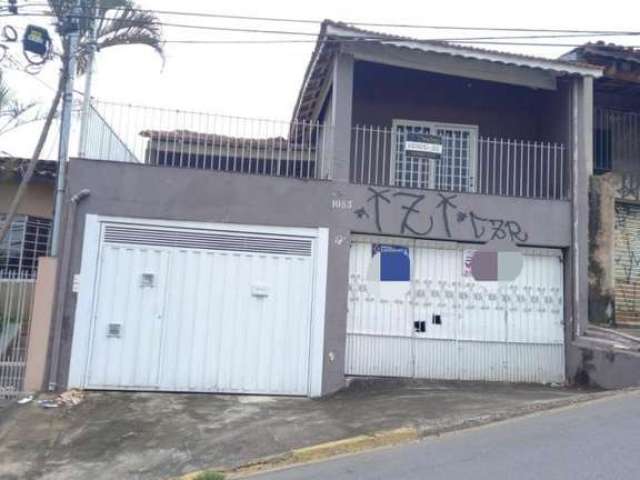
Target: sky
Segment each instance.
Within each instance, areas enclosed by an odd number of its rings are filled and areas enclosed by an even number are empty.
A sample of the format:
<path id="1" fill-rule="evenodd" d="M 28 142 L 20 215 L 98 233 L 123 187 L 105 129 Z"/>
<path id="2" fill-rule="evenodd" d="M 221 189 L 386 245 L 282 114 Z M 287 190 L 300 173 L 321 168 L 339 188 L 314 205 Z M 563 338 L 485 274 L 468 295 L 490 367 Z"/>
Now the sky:
<path id="1" fill-rule="evenodd" d="M 150 49 L 137 46 L 120 47 L 102 50 L 97 58 L 92 95 L 103 100 L 241 116 L 286 120 L 290 118 L 301 82 L 314 45 L 310 43 L 270 44 L 166 45 L 164 61 Z M 443 2 L 400 0 L 392 2 L 353 0 L 294 1 L 287 0 L 215 2 L 210 0 L 137 0 L 140 7 L 151 9 L 224 14 L 321 20 L 325 18 L 350 22 L 401 23 L 463 26 L 616 30 L 640 30 L 640 2 L 609 0 L 603 3 L 592 0 L 538 0 L 534 1 L 462 0 Z M 7 70 L 8 79 L 21 100 L 47 104 L 60 66 L 53 60 L 38 76 L 14 70 Z M 214 26 L 303 31 L 317 33 L 320 24 L 279 23 L 178 16 L 159 14 L 160 19 L 165 22 Z M 274 35 L 207 31 L 165 27 L 163 33 L 165 40 L 252 40 L 293 38 Z M 450 38 L 464 35 L 458 31 L 376 28 L 381 31 L 423 38 Z M 497 47 L 492 48 L 555 58 L 569 48 L 552 47 Z M 20 18 L 0 17 L 0 27 L 8 23 L 20 27 L 27 21 L 47 27 L 50 21 L 44 17 Z M 9 146 L 15 149 L 16 139 L 32 136 L 14 132 L 0 136 L 0 149 Z M 640 37 L 610 37 L 605 40 L 628 45 L 640 45 Z M 564 43 L 579 43 L 597 38 L 584 37 L 559 40 Z M 42 1 L 20 0 L 33 6 L 24 11 L 37 11 Z M 83 78 L 76 81 L 76 89 L 83 90 Z M 484 32 L 463 32 L 466 36 L 488 34 Z M 20 59 L 20 52 L 14 46 L 14 55 Z"/>

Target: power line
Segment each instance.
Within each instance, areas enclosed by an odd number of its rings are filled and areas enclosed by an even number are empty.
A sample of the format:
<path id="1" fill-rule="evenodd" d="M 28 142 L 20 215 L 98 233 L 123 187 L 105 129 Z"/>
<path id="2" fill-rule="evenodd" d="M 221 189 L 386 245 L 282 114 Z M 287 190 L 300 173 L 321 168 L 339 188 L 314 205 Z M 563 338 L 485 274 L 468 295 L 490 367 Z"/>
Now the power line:
<path id="1" fill-rule="evenodd" d="M 312 44 L 317 42 L 315 40 L 307 39 L 290 39 L 268 40 L 214 40 L 183 39 L 179 40 L 165 40 L 162 42 L 167 44 L 202 45 L 206 45 L 227 44 L 232 45 L 236 44 L 241 45 L 245 44 L 249 45 L 264 44 Z M 576 48 L 585 44 L 577 43 L 561 43 L 521 42 L 485 41 L 471 41 L 467 42 L 451 42 L 454 43 L 466 43 L 476 45 L 496 45 L 534 47 L 549 47 Z M 348 39 L 344 40 L 318 40 L 318 42 L 328 44 L 342 42 L 370 42 L 374 40 L 360 39 Z M 640 45 L 624 45 L 628 48 L 639 49 Z M 421 40 L 427 42 L 441 41 L 437 39 L 433 40 Z M 385 41 L 396 41 L 394 40 L 385 39 Z M 407 42 L 414 40 L 403 40 Z"/>
<path id="2" fill-rule="evenodd" d="M 561 29 L 546 29 L 526 27 L 521 28 L 513 27 L 487 27 L 434 25 L 416 24 L 390 23 L 380 23 L 360 21 L 345 21 L 344 23 L 348 25 L 356 25 L 374 27 L 414 29 L 459 30 L 474 31 L 490 31 L 523 32 L 564 33 L 595 35 L 607 34 L 610 35 L 636 35 L 640 33 L 636 31 L 610 30 Z M 267 17 L 210 13 L 206 12 L 189 12 L 170 10 L 155 10 L 136 8 L 128 8 L 128 10 L 160 14 L 192 17 L 258 21 L 286 23 L 318 24 L 322 23 L 322 20 L 295 18 Z M 122 8 L 114 8 L 109 10 L 126 10 Z M 48 4 L 38 4 L 47 8 Z"/>
<path id="3" fill-rule="evenodd" d="M 586 33 L 559 35 L 503 36 L 489 37 L 449 38 L 414 39 L 382 35 L 366 34 L 349 37 L 342 37 L 335 41 L 378 41 L 401 42 L 426 42 L 443 41 L 467 44 L 546 47 L 572 47 L 581 46 L 577 44 L 567 44 L 532 42 L 508 42 L 503 40 L 514 40 L 541 39 L 592 36 Z M 247 41 L 231 40 L 185 41 L 166 41 L 166 43 L 194 43 L 210 44 L 257 43 L 315 43 L 317 34 L 312 32 L 245 28 L 173 23 L 158 21 L 156 25 L 160 26 L 211 31 L 259 34 L 266 34 L 313 37 L 313 40 L 303 41 L 284 40 L 272 41 L 265 41 L 251 40 Z M 136 24 L 137 20 L 121 19 L 116 17 L 81 15 L 76 18 L 90 19 L 113 20 L 127 23 Z M 639 36 L 640 32 L 603 32 L 599 34 L 605 36 Z M 55 17 L 53 13 L 30 13 L 29 15 L 36 16 Z"/>

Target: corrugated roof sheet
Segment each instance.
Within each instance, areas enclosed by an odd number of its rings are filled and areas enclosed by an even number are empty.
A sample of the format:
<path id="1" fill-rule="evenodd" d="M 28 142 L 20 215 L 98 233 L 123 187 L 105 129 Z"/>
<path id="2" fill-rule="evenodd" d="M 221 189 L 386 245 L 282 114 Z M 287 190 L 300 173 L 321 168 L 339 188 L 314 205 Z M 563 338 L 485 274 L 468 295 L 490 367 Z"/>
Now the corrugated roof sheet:
<path id="1" fill-rule="evenodd" d="M 21 177 L 29 166 L 30 159 L 9 157 L 0 157 L 0 175 L 5 175 L 9 174 Z M 39 160 L 34 171 L 34 176 L 43 179 L 53 179 L 57 177 L 57 166 L 58 162 L 49 160 Z"/>

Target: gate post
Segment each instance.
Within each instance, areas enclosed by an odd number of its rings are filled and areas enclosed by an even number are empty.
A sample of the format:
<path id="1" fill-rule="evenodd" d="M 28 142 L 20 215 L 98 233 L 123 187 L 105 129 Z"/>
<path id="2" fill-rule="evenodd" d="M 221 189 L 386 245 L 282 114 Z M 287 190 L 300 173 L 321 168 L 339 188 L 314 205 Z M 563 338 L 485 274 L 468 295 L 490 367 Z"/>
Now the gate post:
<path id="1" fill-rule="evenodd" d="M 32 392 L 43 390 L 46 374 L 47 357 L 51 323 L 53 312 L 55 292 L 55 285 L 57 266 L 57 259 L 53 257 L 39 257 L 38 270 L 33 300 L 31 324 L 29 337 L 23 391 Z"/>

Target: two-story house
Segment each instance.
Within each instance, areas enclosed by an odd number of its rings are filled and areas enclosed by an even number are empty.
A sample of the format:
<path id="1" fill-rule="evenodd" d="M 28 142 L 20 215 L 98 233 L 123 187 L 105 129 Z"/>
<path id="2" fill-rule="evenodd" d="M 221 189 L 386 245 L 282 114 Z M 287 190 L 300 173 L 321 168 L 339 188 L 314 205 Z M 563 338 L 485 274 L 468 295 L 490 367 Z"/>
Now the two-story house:
<path id="1" fill-rule="evenodd" d="M 602 43 L 581 46 L 563 57 L 600 66 L 604 69 L 604 75 L 594 82 L 594 120 L 593 141 L 594 153 L 593 176 L 591 183 L 591 208 L 590 317 L 593 323 L 634 329 L 640 327 L 640 54 L 633 49 Z"/>
<path id="2" fill-rule="evenodd" d="M 69 204 L 61 262 L 59 333 L 53 335 L 50 359 L 55 373 L 49 380 L 52 387 L 284 394 L 320 396 L 341 388 L 347 375 L 550 383 L 570 382 L 579 366 L 572 362 L 571 343 L 586 327 L 588 288 L 588 181 L 592 163 L 593 80 L 601 77 L 602 68 L 570 61 L 553 60 L 379 34 L 328 21 L 324 23 L 302 84 L 292 120 L 279 129 L 267 122 L 194 115 L 188 128 L 181 117 L 129 128 L 145 144 L 141 163 L 75 160 L 70 165 L 68 190 Z"/>

